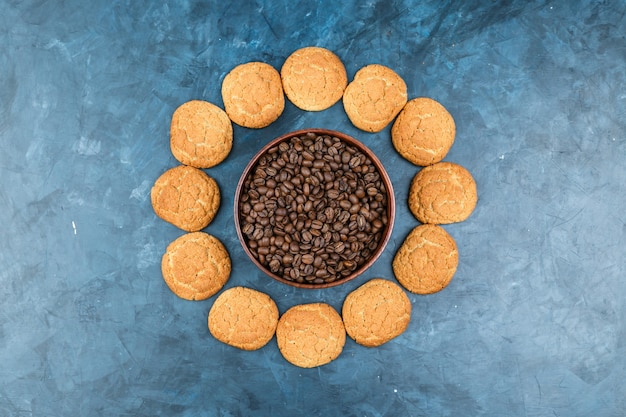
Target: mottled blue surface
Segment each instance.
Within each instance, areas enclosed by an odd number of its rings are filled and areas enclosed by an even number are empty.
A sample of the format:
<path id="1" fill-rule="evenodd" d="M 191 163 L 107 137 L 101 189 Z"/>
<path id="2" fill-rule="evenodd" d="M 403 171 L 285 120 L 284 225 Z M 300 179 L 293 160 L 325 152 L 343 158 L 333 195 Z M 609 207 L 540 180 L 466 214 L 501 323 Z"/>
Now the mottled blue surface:
<path id="1" fill-rule="evenodd" d="M 626 211 L 626 3 L 622 1 L 351 1 L 335 2 L 255 1 L 171 2 L 0 0 L 0 90 L 0 415 L 9 417 L 44 416 L 318 416 L 624 416 L 626 412 Z M 205 99 L 221 106 L 220 81 L 236 64 L 259 59 L 279 68 L 293 49 L 313 45 L 328 47 L 343 59 L 350 79 L 361 66 L 375 62 L 392 67 L 406 80 L 410 97 L 429 96 L 443 103 L 455 117 L 458 137 L 446 160 L 462 164 L 474 174 L 480 199 L 474 214 L 464 223 L 445 226 L 460 247 L 460 267 L 448 289 L 430 296 L 410 295 L 414 312 L 407 332 L 380 348 L 368 349 L 348 340 L 340 358 L 318 369 L 299 369 L 284 361 L 273 340 L 260 351 L 243 352 L 213 340 L 205 322 L 213 299 L 194 303 L 176 298 L 162 282 L 159 262 L 166 245 L 182 233 L 154 216 L 148 193 L 156 177 L 176 164 L 168 145 L 170 115 L 184 100 Z M 340 103 L 324 112 L 304 113 L 289 103 L 279 121 L 260 131 L 236 127 L 233 151 L 224 163 L 207 171 L 221 186 L 223 202 L 215 221 L 205 230 L 223 240 L 234 262 L 229 286 L 244 285 L 269 293 L 282 311 L 297 303 L 325 301 L 339 309 L 347 292 L 376 275 L 393 280 L 390 260 L 406 235 L 417 223 L 406 206 L 409 181 L 418 169 L 402 159 L 391 147 L 388 128 L 376 135 L 359 132 L 348 122 Z M 232 199 L 239 174 L 254 152 L 273 136 L 304 127 L 332 127 L 357 137 L 376 152 L 392 176 L 398 204 L 398 216 L 390 244 L 378 262 L 363 276 L 342 288 L 308 291 L 286 287 L 262 275 L 244 255 L 234 232 Z"/>

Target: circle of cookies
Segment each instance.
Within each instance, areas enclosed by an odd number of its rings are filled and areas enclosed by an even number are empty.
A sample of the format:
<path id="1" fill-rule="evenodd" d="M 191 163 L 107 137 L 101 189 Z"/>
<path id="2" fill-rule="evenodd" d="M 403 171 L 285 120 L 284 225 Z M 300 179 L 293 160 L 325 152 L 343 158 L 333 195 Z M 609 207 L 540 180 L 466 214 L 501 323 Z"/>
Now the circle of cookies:
<path id="1" fill-rule="evenodd" d="M 347 74 L 344 66 L 339 57 L 329 50 L 321 47 L 307 47 L 294 51 L 285 61 L 280 71 L 284 91 L 288 99 L 299 108 L 306 111 L 320 111 L 329 108 L 341 99 L 347 84 Z"/>
<path id="2" fill-rule="evenodd" d="M 368 347 L 377 347 L 402 334 L 409 325 L 411 313 L 411 302 L 403 290 L 396 284 L 386 279 L 376 278 L 367 282 L 348 294 L 343 304 L 342 311 L 342 317 L 347 334 L 358 344 Z"/>
<path id="3" fill-rule="evenodd" d="M 263 128 L 275 121 L 283 112 L 285 104 L 281 78 L 277 70 L 269 64 L 261 62 L 250 62 L 236 66 L 226 75 L 222 83 L 221 91 L 226 113 L 233 122 L 241 126 L 249 128 Z"/>
<path id="4" fill-rule="evenodd" d="M 455 138 L 456 130 L 454 120 L 448 111 L 439 103 L 431 98 L 421 97 L 408 101 L 396 119 L 391 130 L 392 144 L 401 156 L 416 165 L 425 166 L 439 162 L 444 158 L 452 146 Z"/>
<path id="5" fill-rule="evenodd" d="M 407 86 L 403 79 L 391 69 L 385 66 L 377 64 L 371 64 L 360 69 L 355 75 L 353 81 L 348 84 L 344 92 L 343 99 L 344 109 L 348 117 L 355 127 L 368 132 L 378 132 L 385 128 L 398 114 L 407 102 Z"/>
<path id="6" fill-rule="evenodd" d="M 416 227 L 411 231 L 397 252 L 392 263 L 393 273 L 400 284 L 410 292 L 418 294 L 430 294 L 440 291 L 448 285 L 455 273 L 458 265 L 458 252 L 455 240 L 441 226 L 430 224 L 424 224 Z"/>
<path id="7" fill-rule="evenodd" d="M 214 104 L 200 100 L 193 100 L 182 104 L 173 113 L 170 130 L 170 145 L 172 153 L 177 160 L 183 164 L 199 168 L 210 168 L 222 162 L 228 155 L 232 149 L 233 135 L 232 124 L 226 112 Z"/>
<path id="8" fill-rule="evenodd" d="M 217 293 L 229 279 L 231 271 L 231 262 L 228 252 L 222 243 L 215 237 L 203 232 L 193 232 L 181 236 L 169 244 L 162 258 L 161 267 L 163 278 L 169 288 L 179 297 L 188 300 L 204 300 Z"/>
<path id="9" fill-rule="evenodd" d="M 245 287 L 233 287 L 221 293 L 214 302 L 208 314 L 208 327 L 210 332 L 217 340 L 243 350 L 257 350 L 266 345 L 274 336 L 279 317 L 279 312 L 275 302 L 267 294 Z"/>
<path id="10" fill-rule="evenodd" d="M 304 368 L 311 368 L 326 364 L 337 358 L 343 350 L 346 337 L 346 332 L 341 317 L 330 305 L 323 303 L 313 303 L 309 304 L 299 304 L 288 309 L 280 318 L 276 330 L 276 335 L 278 347 L 281 353 L 286 360 L 294 365 Z"/>
<path id="11" fill-rule="evenodd" d="M 410 184 L 408 200 L 409 209 L 420 222 L 432 224 L 447 224 L 464 221 L 472 214 L 477 202 L 477 195 L 476 184 L 470 172 L 460 165 L 449 162 L 440 162 L 424 168 L 417 173 Z"/>
<path id="12" fill-rule="evenodd" d="M 192 99 L 174 111 L 170 131 L 171 154 L 184 165 L 170 169 L 158 178 L 151 190 L 151 202 L 157 216 L 188 232 L 170 244 L 162 258 L 163 277 L 170 289 L 181 298 L 197 301 L 212 296 L 222 289 L 231 274 L 230 256 L 218 239 L 199 231 L 212 221 L 220 205 L 220 191 L 216 182 L 198 168 L 209 168 L 224 160 L 232 148 L 233 134 L 232 123 L 249 128 L 263 128 L 275 121 L 283 113 L 285 94 L 300 110 L 319 111 L 332 106 L 343 97 L 344 112 L 355 127 L 368 132 L 379 132 L 398 116 L 391 130 L 392 143 L 400 155 L 416 165 L 425 166 L 413 179 L 409 195 L 409 208 L 423 224 L 411 231 L 395 255 L 392 265 L 394 275 L 401 286 L 415 294 L 431 294 L 448 286 L 458 267 L 458 253 L 455 241 L 439 224 L 462 221 L 470 215 L 477 203 L 476 184 L 467 170 L 455 164 L 441 162 L 453 144 L 456 131 L 453 118 L 442 105 L 431 99 L 420 97 L 407 102 L 407 88 L 403 79 L 390 68 L 375 64 L 366 66 L 357 71 L 352 82 L 348 83 L 344 65 L 334 53 L 321 47 L 306 47 L 293 52 L 285 61 L 280 73 L 264 62 L 249 62 L 233 68 L 223 80 L 221 91 L 225 110 L 207 102 Z M 297 366 L 308 368 L 327 364 L 341 355 L 347 335 L 363 346 L 379 346 L 404 332 L 410 320 L 411 306 L 409 299 L 399 286 L 387 280 L 375 278 L 348 294 L 342 308 L 343 319 L 330 305 L 323 303 L 295 305 L 280 316 L 275 303 L 268 295 L 249 288 L 236 287 L 226 291 L 216 299 L 209 312 L 207 324 L 212 335 L 222 342 L 244 350 L 260 349 L 276 334 L 278 349 L 286 360 Z"/>
<path id="13" fill-rule="evenodd" d="M 217 182 L 201 170 L 190 166 L 181 165 L 165 171 L 155 182 L 151 190 L 151 203 L 157 216 L 183 230 L 190 232 L 199 231 L 208 225 L 214 218 L 220 205 L 220 192 Z"/>

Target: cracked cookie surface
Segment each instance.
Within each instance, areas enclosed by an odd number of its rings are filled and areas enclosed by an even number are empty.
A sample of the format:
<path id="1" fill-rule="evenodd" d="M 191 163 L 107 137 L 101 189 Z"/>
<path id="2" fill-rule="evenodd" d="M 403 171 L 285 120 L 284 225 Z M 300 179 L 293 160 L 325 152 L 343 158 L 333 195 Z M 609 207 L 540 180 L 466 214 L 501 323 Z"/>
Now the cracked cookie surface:
<path id="1" fill-rule="evenodd" d="M 220 192 L 217 182 L 200 169 L 184 165 L 180 165 L 164 172 L 155 182 L 151 190 L 151 203 L 157 216 L 183 230 L 190 232 L 199 231 L 208 225 L 214 218 L 220 206 Z"/>
<path id="2" fill-rule="evenodd" d="M 222 83 L 221 91 L 226 113 L 233 122 L 241 126 L 249 128 L 263 128 L 275 121 L 283 112 L 285 103 L 281 77 L 277 70 L 269 64 L 261 62 L 249 62 L 235 67 L 226 75 Z"/>
<path id="3" fill-rule="evenodd" d="M 377 347 L 402 334 L 406 329 L 410 321 L 411 311 L 411 302 L 401 287 L 391 281 L 375 277 L 348 294 L 342 306 L 342 317 L 347 334 L 358 344 L 368 347 Z"/>
<path id="4" fill-rule="evenodd" d="M 409 209 L 421 223 L 432 224 L 447 224 L 464 221 L 471 215 L 478 201 L 476 184 L 470 172 L 460 165 L 449 162 L 439 162 L 422 169 L 416 174 L 410 185 L 408 200 Z"/>
<path id="5" fill-rule="evenodd" d="M 294 365 L 304 368 L 311 368 L 326 364 L 337 358 L 342 351 L 345 343 L 346 335 L 345 329 L 340 315 L 335 311 L 333 307 L 325 303 L 312 303 L 293 306 L 282 315 L 277 326 L 276 333 L 277 342 L 280 352 L 286 360 Z"/>
<path id="6" fill-rule="evenodd" d="M 418 294 L 430 294 L 440 291 L 448 285 L 455 274 L 458 264 L 458 252 L 456 242 L 441 226 L 428 224 L 415 227 L 406 238 L 396 253 L 392 263 L 392 267 L 395 277 L 402 286 L 409 291 Z"/>
<path id="7" fill-rule="evenodd" d="M 279 317 L 279 311 L 274 301 L 266 294 L 256 290 L 244 287 L 233 287 L 220 294 L 216 299 L 208 314 L 208 327 L 211 334 L 219 341 L 243 350 L 256 350 L 266 345 L 274 335 Z"/>
<path id="8" fill-rule="evenodd" d="M 345 68 L 339 57 L 329 50 L 321 47 L 307 47 L 294 51 L 285 61 L 280 71 L 284 91 L 288 99 L 299 108 L 306 111 L 320 111 L 330 107 L 340 100 L 347 85 L 347 76 Z"/>
<path id="9" fill-rule="evenodd" d="M 183 164 L 199 168 L 210 168 L 222 162 L 228 155 L 232 149 L 233 135 L 232 124 L 226 112 L 214 104 L 200 100 L 191 100 L 179 106 L 173 113 L 170 129 L 170 146 L 172 153 L 177 160 Z"/>
<path id="10" fill-rule="evenodd" d="M 181 298 L 189 300 L 204 300 L 217 293 L 229 279 L 231 271 L 231 262 L 228 252 L 222 243 L 215 237 L 203 232 L 192 232 L 179 237 L 169 244 L 162 258 L 161 266 L 163 278 L 171 291 Z"/>
<path id="11" fill-rule="evenodd" d="M 220 191 L 216 181 L 200 169 L 184 165 L 179 165 L 164 172 L 155 182 L 150 192 L 150 199 L 155 213 L 162 219 L 187 232 L 196 232 L 208 226 L 213 220 L 220 205 Z"/>
<path id="12" fill-rule="evenodd" d="M 344 92 L 343 99 L 344 109 L 348 117 L 355 127 L 368 132 L 378 132 L 385 128 L 398 114 L 407 102 L 407 86 L 403 79 L 391 69 L 385 66 L 377 64 L 371 64 L 360 69 L 355 75 L 353 81 L 348 84 Z"/>
<path id="13" fill-rule="evenodd" d="M 454 120 L 446 108 L 432 98 L 420 97 L 408 101 L 396 119 L 391 130 L 392 144 L 401 156 L 416 165 L 423 166 L 431 165 L 440 161 L 444 158 L 454 143 L 456 128 Z"/>

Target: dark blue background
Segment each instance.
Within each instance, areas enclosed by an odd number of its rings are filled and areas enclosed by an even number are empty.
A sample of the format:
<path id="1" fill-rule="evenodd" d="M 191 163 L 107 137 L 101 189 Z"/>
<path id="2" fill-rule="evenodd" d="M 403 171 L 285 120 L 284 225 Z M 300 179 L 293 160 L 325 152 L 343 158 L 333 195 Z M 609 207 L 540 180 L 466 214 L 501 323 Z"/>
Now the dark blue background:
<path id="1" fill-rule="evenodd" d="M 0 318 L 0 416 L 297 416 L 623 416 L 626 412 L 626 289 L 625 278 L 626 211 L 626 3 L 622 1 L 303 1 L 0 1 Z M 206 318 L 213 299 L 199 302 L 182 301 L 169 291 L 160 275 L 160 258 L 166 246 L 182 232 L 155 217 L 150 204 L 149 189 L 160 173 L 177 164 L 169 149 L 169 122 L 175 107 L 193 98 L 222 105 L 220 89 L 223 76 L 237 64 L 260 59 L 279 69 L 287 56 L 297 48 L 314 45 L 330 48 L 344 61 L 350 80 L 359 68 L 372 62 L 390 66 L 407 81 L 409 97 L 430 96 L 445 105 L 457 121 L 457 139 L 446 159 L 470 169 L 478 184 L 479 203 L 469 220 L 445 228 L 457 241 L 461 261 L 456 276 L 446 290 L 430 296 L 409 295 L 413 305 L 412 321 L 404 334 L 378 349 L 368 349 L 348 340 L 340 358 L 317 369 L 297 369 L 282 358 L 273 340 L 261 350 L 246 353 L 217 342 L 207 331 Z M 406 207 L 409 181 L 419 169 L 399 157 L 391 145 L 388 128 L 377 134 L 359 132 L 346 118 L 341 103 L 323 112 L 305 113 L 288 103 L 281 119 L 262 131 L 234 127 L 234 150 L 223 164 L 206 171 L 219 182 L 223 199 L 219 214 L 206 231 L 223 240 L 231 255 L 234 269 L 226 288 L 242 284 L 271 294 L 282 312 L 296 303 L 324 301 L 339 309 L 347 292 L 374 276 L 393 279 L 390 260 L 408 232 L 418 224 Z M 358 138 L 375 151 L 391 175 L 398 205 L 396 226 L 386 251 L 367 273 L 344 287 L 309 291 L 284 286 L 267 278 L 247 259 L 235 236 L 232 199 L 241 170 L 256 151 L 274 136 L 305 127 L 337 128 Z"/>

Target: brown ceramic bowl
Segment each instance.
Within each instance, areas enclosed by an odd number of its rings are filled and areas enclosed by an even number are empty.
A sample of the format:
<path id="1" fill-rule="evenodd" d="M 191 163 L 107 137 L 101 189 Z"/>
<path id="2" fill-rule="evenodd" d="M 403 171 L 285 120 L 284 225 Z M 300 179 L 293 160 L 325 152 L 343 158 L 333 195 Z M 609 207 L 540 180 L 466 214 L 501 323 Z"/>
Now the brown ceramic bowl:
<path id="1" fill-rule="evenodd" d="M 374 154 L 367 147 L 357 140 L 341 132 L 323 129 L 306 129 L 285 134 L 273 140 L 264 146 L 250 161 L 242 174 L 237 186 L 234 202 L 234 218 L 237 234 L 243 249 L 253 262 L 266 274 L 277 281 L 300 288 L 318 289 L 336 286 L 352 280 L 368 269 L 379 257 L 389 241 L 393 228 L 395 213 L 395 202 L 393 189 L 391 181 L 382 164 Z M 356 252 L 359 257 L 353 257 L 359 261 L 354 263 L 344 260 L 332 262 L 324 260 L 333 264 L 329 266 L 324 264 L 326 268 L 317 266 L 311 262 L 311 256 L 306 257 L 307 243 L 313 243 L 316 236 L 320 236 L 320 225 L 319 220 L 314 226 L 308 221 L 310 228 L 297 230 L 285 227 L 285 217 L 300 215 L 312 217 L 320 215 L 323 206 L 320 202 L 319 210 L 315 209 L 303 212 L 293 209 L 294 205 L 288 204 L 287 213 L 282 215 L 276 213 L 276 209 L 270 204 L 268 209 L 262 209 L 258 212 L 252 213 L 250 202 L 259 201 L 267 202 L 267 198 L 250 193 L 251 189 L 258 190 L 258 186 L 253 185 L 254 178 L 263 183 L 258 177 L 258 169 L 262 163 L 275 155 L 282 143 L 284 148 L 291 144 L 294 138 L 303 138 L 313 134 L 307 138 L 328 136 L 333 139 L 337 138 L 347 146 L 355 148 L 372 162 L 368 168 L 373 169 L 379 174 L 379 181 L 384 187 L 384 191 L 378 190 L 380 195 L 375 198 L 383 199 L 376 211 L 379 219 L 386 217 L 386 222 L 377 222 L 375 227 L 372 215 L 367 215 L 369 220 L 367 226 L 363 227 L 365 222 L 357 217 L 361 212 L 356 213 L 352 212 L 352 217 L 347 220 L 347 214 L 338 218 L 336 213 L 334 223 L 329 223 L 321 229 L 326 231 L 322 236 L 328 237 L 330 232 L 334 232 L 333 227 L 340 228 L 336 223 L 341 219 L 346 227 L 351 224 L 353 231 L 356 226 L 361 233 L 352 232 L 349 242 L 344 240 L 347 248 L 352 242 L 360 241 L 360 249 Z M 277 236 L 282 246 L 270 245 L 274 252 L 267 255 L 260 256 L 261 241 L 262 237 L 260 233 L 253 237 L 253 229 L 264 229 L 266 233 L 264 247 L 271 238 L 275 243 Z M 310 278 L 307 282 L 302 275 L 294 277 L 297 273 L 293 271 L 296 260 L 291 261 L 293 257 L 298 257 L 298 266 L 307 261 L 309 273 L 304 275 Z M 314 249 L 309 249 L 312 255 L 318 255 L 326 251 L 332 252 L 334 250 L 322 240 L 316 240 Z M 278 181 L 278 186 L 271 184 L 276 190 L 274 198 L 270 193 L 270 198 L 275 200 L 280 193 L 289 191 L 282 184 L 279 174 L 275 174 Z M 294 162 L 300 170 L 305 164 L 304 151 L 300 149 L 292 149 L 292 153 L 297 153 L 300 162 Z M 367 194 L 354 205 L 366 205 L 364 213 L 368 214 L 371 202 L 365 203 L 368 198 Z M 291 251 L 285 243 L 294 240 L 301 246 L 297 251 Z M 339 210 L 338 203 L 330 203 L 331 198 L 326 191 L 324 199 L 326 205 L 335 204 L 335 210 Z M 298 195 L 310 195 L 302 191 L 302 183 L 298 193 L 291 192 L 291 199 L 295 200 Z M 311 268 L 313 268 L 312 274 L 319 272 L 326 276 L 312 281 Z M 259 216 L 263 216 L 264 226 L 250 221 L 252 214 L 256 223 Z M 346 178 L 336 173 L 342 169 L 338 169 L 333 173 L 337 181 Z M 334 237 L 344 234 L 342 238 L 346 238 L 344 226 L 343 232 L 338 230 Z M 276 259 L 271 267 L 268 259 Z M 321 181 L 320 187 L 324 187 L 325 182 Z M 339 242 L 334 238 L 333 246 Z M 288 198 L 286 194 L 282 194 L 283 199 Z M 336 253 L 328 256 L 339 257 Z M 316 234 L 307 233 L 305 229 Z M 343 188 L 344 193 L 346 198 L 347 192 Z M 304 200 L 300 196 L 300 204 Z M 341 256 L 345 256 L 345 252 L 341 252 Z M 325 245 L 322 251 L 320 245 Z M 312 230 L 315 226 L 319 230 Z M 298 271 L 298 273 L 302 271 L 302 266 Z M 274 174 L 276 170 L 269 171 Z M 324 219 L 326 217 L 322 216 L 318 218 Z M 310 153 L 305 156 L 310 158 Z M 321 195 L 321 190 L 316 195 Z M 348 213 L 348 208 L 343 212 Z M 293 162 L 287 162 L 294 166 Z M 316 254 L 312 253 L 316 248 Z M 285 255 L 290 258 L 287 261 Z M 353 179 L 352 184 L 356 184 Z M 277 222 L 281 225 L 276 226 Z"/>

